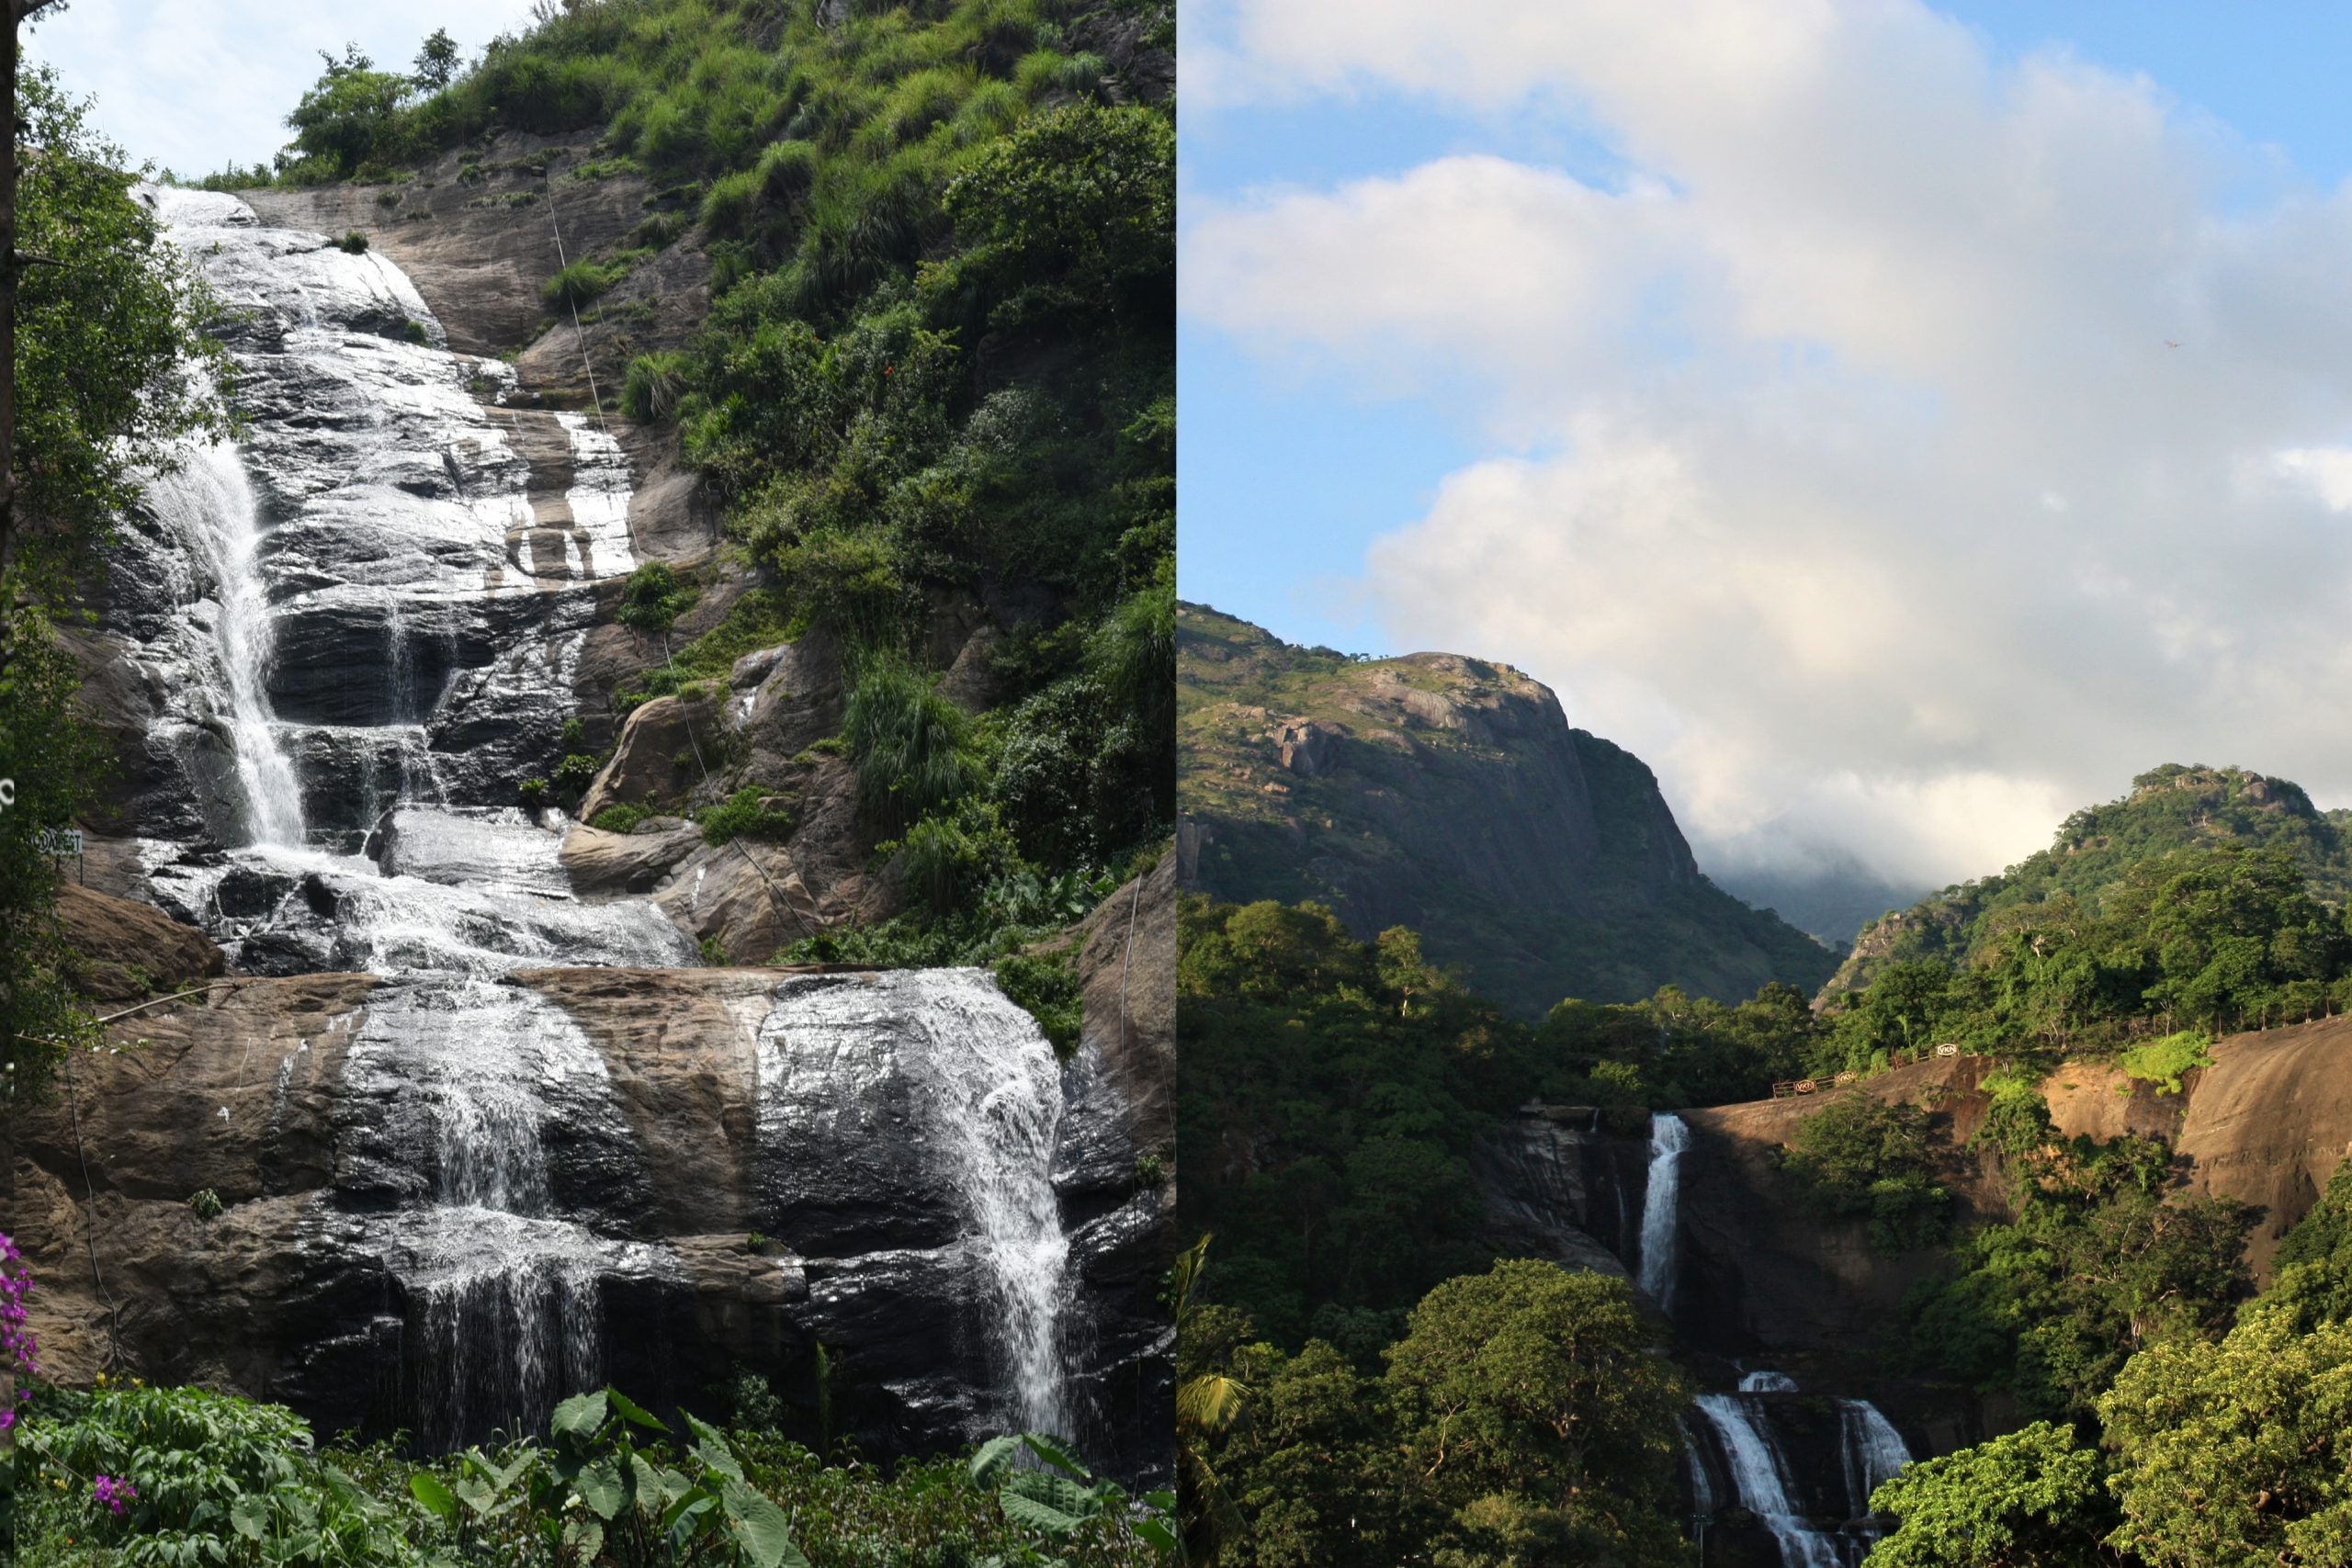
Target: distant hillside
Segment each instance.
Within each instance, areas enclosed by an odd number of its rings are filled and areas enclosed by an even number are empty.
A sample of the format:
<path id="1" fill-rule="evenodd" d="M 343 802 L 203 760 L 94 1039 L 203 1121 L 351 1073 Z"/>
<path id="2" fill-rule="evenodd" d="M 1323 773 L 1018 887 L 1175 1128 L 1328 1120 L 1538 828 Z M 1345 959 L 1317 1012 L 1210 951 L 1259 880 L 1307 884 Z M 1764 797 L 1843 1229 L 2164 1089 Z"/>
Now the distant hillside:
<path id="1" fill-rule="evenodd" d="M 2096 910 L 2132 866 L 2176 852 L 2233 843 L 2288 850 L 2304 871 L 2315 897 L 2339 908 L 2352 893 L 2352 811 L 2320 812 L 2299 784 L 2233 767 L 2167 764 L 2134 778 L 2130 793 L 2116 800 L 2077 811 L 2061 826 L 2050 848 L 1996 875 L 1954 886 L 1866 926 L 1826 989 L 1829 995 L 1867 986 L 1879 968 L 1895 960 L 1936 958 L 1958 964 L 1969 957 L 1996 915 L 2065 894 Z"/>
<path id="2" fill-rule="evenodd" d="M 1720 886 L 1746 902 L 1772 912 L 1837 951 L 1849 949 L 1862 928 L 1889 911 L 1908 907 L 1926 891 L 1917 882 L 1904 884 L 1890 881 L 1849 852 L 1831 851 L 1815 865 L 1802 868 L 1718 870 L 1712 874 Z"/>
<path id="3" fill-rule="evenodd" d="M 1612 744 L 1570 727 L 1550 690 L 1511 668 L 1444 653 L 1370 661 L 1286 644 L 1260 628 L 1203 606 L 1184 604 L 1178 615 L 1181 846 L 1187 879 L 1220 899 L 1328 902 L 1360 938 L 1400 923 L 1420 931 L 1430 958 L 1462 966 L 1475 989 L 1529 1017 L 1570 996 L 1600 1002 L 1636 999 L 1669 982 L 1693 993 L 1736 1000 L 1777 979 L 1811 991 L 1836 967 L 1835 954 L 1772 914 L 1747 907 L 1702 876 L 1647 766 Z"/>

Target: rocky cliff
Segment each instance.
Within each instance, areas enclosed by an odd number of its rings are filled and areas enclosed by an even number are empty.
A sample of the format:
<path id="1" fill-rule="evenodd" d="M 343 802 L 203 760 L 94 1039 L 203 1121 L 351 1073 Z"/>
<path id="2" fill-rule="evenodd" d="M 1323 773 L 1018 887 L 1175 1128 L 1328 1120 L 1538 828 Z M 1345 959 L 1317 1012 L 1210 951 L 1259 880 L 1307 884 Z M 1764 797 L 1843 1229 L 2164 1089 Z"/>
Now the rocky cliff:
<path id="1" fill-rule="evenodd" d="M 1825 1219 L 1781 1170 L 1779 1157 L 1802 1121 L 1838 1095 L 1916 1103 L 1935 1112 L 1939 1180 L 1955 1193 L 1962 1224 L 2008 1217 L 2008 1193 L 1989 1156 L 1966 1147 L 1989 1102 L 1981 1088 L 1989 1059 L 1960 1055 L 1902 1066 L 1824 1096 L 1791 1098 L 1682 1111 L 1690 1140 L 1679 1164 L 1671 1315 L 1679 1343 L 1705 1367 L 1770 1366 L 1815 1386 L 1867 1394 L 1941 1450 L 1976 1438 L 2006 1418 L 2002 1409 L 1887 1381 L 1878 1352 L 1899 1325 L 1905 1292 L 1945 1267 L 1937 1250 L 1889 1256 L 1870 1248 L 1861 1222 Z M 2103 1065 L 2068 1064 L 2040 1086 L 2061 1134 L 2159 1136 L 2173 1145 L 2182 1190 L 2233 1197 L 2261 1211 L 2245 1254 L 2257 1280 L 2266 1280 L 2279 1238 L 2311 1209 L 2340 1161 L 2352 1155 L 2352 1020 L 2337 1019 L 2227 1037 L 2212 1046 L 2212 1066 L 2188 1072 L 2177 1096 Z M 1638 1140 L 1556 1111 L 1522 1116 L 1481 1156 L 1480 1174 L 1497 1214 L 1541 1222 L 1523 1226 L 1531 1251 L 1614 1271 L 1639 1259 L 1627 1216 L 1642 1213 L 1647 1184 Z"/>
<path id="2" fill-rule="evenodd" d="M 1360 937 L 1400 923 L 1419 929 L 1432 957 L 1464 966 L 1474 987 L 1521 1012 L 1535 1015 L 1566 996 L 1615 1002 L 1647 995 L 1664 983 L 1723 998 L 1742 998 L 1774 978 L 1813 989 L 1834 965 L 1834 957 L 1801 931 L 1726 895 L 1702 876 L 1647 767 L 1616 746 L 1570 727 L 1550 690 L 1511 668 L 1445 653 L 1363 661 L 1287 645 L 1260 629 L 1199 605 L 1181 606 L 1179 623 L 1180 750 L 1185 818 L 1180 840 L 1188 877 L 1219 899 L 1329 902 Z"/>
<path id="3" fill-rule="evenodd" d="M 1867 987 L 1883 964 L 1896 960 L 1929 959 L 1957 964 L 1967 959 L 1984 918 L 2065 896 L 2096 911 L 2132 866 L 2179 851 L 2230 845 L 2283 850 L 2300 864 L 2316 897 L 2340 908 L 2352 897 L 2352 840 L 2345 832 L 2352 812 L 2318 810 L 2301 785 L 2237 767 L 2167 764 L 2138 775 L 2123 796 L 2074 813 L 2058 828 L 2050 847 L 1999 873 L 1951 886 L 1865 924 L 1822 994 L 1830 996 Z"/>
<path id="4" fill-rule="evenodd" d="M 723 679 L 605 722 L 611 688 L 662 660 L 661 640 L 612 622 L 623 576 L 644 559 L 695 560 L 712 547 L 711 522 L 658 435 L 601 419 L 538 327 L 537 284 L 556 269 L 545 204 L 558 204 L 573 250 L 614 243 L 650 207 L 630 177 L 567 181 L 579 150 L 513 136 L 397 187 L 150 197 L 235 313 L 223 326 L 248 422 L 237 446 L 199 452 L 128 523 L 96 626 L 81 637 L 89 696 L 122 764 L 69 899 L 91 995 L 129 999 L 223 976 L 202 995 L 128 1016 L 15 1131 L 16 1205 L 51 1374 L 72 1381 L 104 1367 L 287 1400 L 327 1429 L 404 1430 L 434 1449 L 539 1423 L 562 1392 L 603 1382 L 719 1414 L 735 1373 L 766 1375 L 810 1437 L 852 1436 L 875 1453 L 935 1448 L 1017 1424 L 1062 1429 L 1129 1474 L 1165 1466 L 1167 1075 L 1172 1057 L 1172 870 L 1116 894 L 1069 944 L 1087 1003 L 1080 1047 L 1066 1063 L 981 970 L 827 974 L 693 967 L 699 951 L 761 962 L 791 937 L 878 908 L 845 762 L 820 748 L 840 726 L 839 662 L 819 638 L 752 647 Z M 613 835 L 523 804 L 519 785 L 580 743 L 613 753 L 596 788 L 684 813 L 713 796 L 704 754 L 781 798 L 782 841 L 715 843 L 674 815 Z M 597 354 L 617 357 L 691 325 L 701 279 L 691 233 L 635 271 Z M 746 585 L 716 565 L 679 637 L 723 619 Z M 985 617 L 950 610 L 932 651 L 949 666 Z"/>
<path id="5" fill-rule="evenodd" d="M 826 1361 L 833 1430 L 878 1453 L 941 1447 L 1006 1423 L 998 1303 L 967 1218 L 972 1197 L 932 1148 L 945 1134 L 935 1059 L 947 1048 L 933 993 L 969 986 L 952 971 L 843 974 L 605 967 L 515 971 L 449 1027 L 484 1031 L 526 1052 L 532 1015 L 577 1031 L 594 1071 L 548 1087 L 548 1174 L 553 1202 L 594 1261 L 578 1279 L 558 1279 L 562 1353 L 631 1390 L 723 1411 L 727 1382 L 746 1371 L 765 1376 L 808 1423 Z M 222 981 L 200 998 L 153 1009 L 113 1026 L 102 1049 L 76 1056 L 59 1099 L 16 1125 L 14 1227 L 41 1286 L 32 1303 L 49 1375 L 71 1382 L 107 1368 L 288 1402 L 323 1430 L 406 1427 L 433 1440 L 468 1438 L 434 1383 L 460 1376 L 466 1357 L 524 1348 L 449 1340 L 444 1316 L 463 1311 L 469 1276 L 545 1239 L 501 1214 L 475 1213 L 465 1243 L 419 1231 L 402 1196 L 463 1154 L 416 1134 L 419 1114 L 376 1064 L 414 1025 L 417 982 L 398 976 L 325 974 Z M 1170 1155 L 1170 974 L 1154 956 L 1172 933 L 1173 881 L 1167 872 L 1116 894 L 1080 932 L 1086 1016 L 1080 1048 L 1059 1069 L 1050 1177 L 1069 1248 L 1064 1322 L 1074 1425 L 1088 1450 L 1138 1474 L 1165 1463 L 1170 1330 L 1156 1294 L 1169 1260 L 1165 1182 L 1138 1173 Z"/>

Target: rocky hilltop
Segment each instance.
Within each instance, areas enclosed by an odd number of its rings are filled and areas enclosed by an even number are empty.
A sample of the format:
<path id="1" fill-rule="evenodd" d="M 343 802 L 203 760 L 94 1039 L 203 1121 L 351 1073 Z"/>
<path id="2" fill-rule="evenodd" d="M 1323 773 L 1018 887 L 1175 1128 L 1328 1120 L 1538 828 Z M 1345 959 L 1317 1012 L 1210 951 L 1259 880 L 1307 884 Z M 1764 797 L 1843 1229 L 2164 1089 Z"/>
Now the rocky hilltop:
<path id="1" fill-rule="evenodd" d="M 1956 885 L 1866 925 L 1823 992 L 1826 997 L 1866 987 L 1885 963 L 1927 958 L 1958 965 L 1971 954 L 1980 925 L 1989 916 L 2068 896 L 2095 911 L 2131 867 L 2174 852 L 2230 844 L 2282 849 L 2293 856 L 2318 898 L 2340 908 L 2352 895 L 2352 811 L 2320 812 L 2300 784 L 2242 769 L 2175 763 L 2140 774 L 2123 796 L 2076 812 L 2059 827 L 2051 846 L 1995 875 Z"/>
<path id="2" fill-rule="evenodd" d="M 1665 984 L 1730 1000 L 1777 979 L 1811 990 L 1834 967 L 1834 956 L 1800 931 L 1722 892 L 1701 873 L 1648 768 L 1630 753 L 1568 724 L 1552 691 L 1510 667 L 1445 653 L 1365 661 L 1297 647 L 1205 606 L 1182 605 L 1178 617 L 1179 744 L 1184 794 L 1180 844 L 1187 879 L 1221 900 L 1325 901 L 1362 937 L 1396 924 L 1418 929 L 1431 957 L 1464 967 L 1473 987 L 1521 1013 L 1537 1015 L 1566 996 L 1612 1002 L 1645 996 Z"/>

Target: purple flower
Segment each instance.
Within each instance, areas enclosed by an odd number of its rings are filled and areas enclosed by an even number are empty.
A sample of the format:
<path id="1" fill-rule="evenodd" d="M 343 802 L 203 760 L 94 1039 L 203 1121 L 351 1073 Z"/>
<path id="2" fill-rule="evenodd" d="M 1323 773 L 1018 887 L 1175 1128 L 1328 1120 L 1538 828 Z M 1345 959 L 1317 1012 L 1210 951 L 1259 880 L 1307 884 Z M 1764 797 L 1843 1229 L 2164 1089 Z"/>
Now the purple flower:
<path id="1" fill-rule="evenodd" d="M 117 1478 L 101 1473 L 94 1479 L 94 1496 L 96 1502 L 107 1507 L 117 1516 L 123 1515 L 127 1502 L 137 1497 L 136 1485 L 127 1478 Z"/>

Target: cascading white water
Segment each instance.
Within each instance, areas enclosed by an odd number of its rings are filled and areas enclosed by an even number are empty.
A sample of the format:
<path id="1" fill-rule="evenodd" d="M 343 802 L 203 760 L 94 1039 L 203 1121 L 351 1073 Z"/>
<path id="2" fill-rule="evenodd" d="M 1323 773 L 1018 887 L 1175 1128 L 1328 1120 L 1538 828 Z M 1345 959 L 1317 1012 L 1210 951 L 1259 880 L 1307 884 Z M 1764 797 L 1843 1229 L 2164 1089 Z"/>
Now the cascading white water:
<path id="1" fill-rule="evenodd" d="M 990 1278 L 1003 1323 L 1000 1343 L 1011 1371 L 1021 1419 L 1027 1429 L 1067 1437 L 1071 1430 L 1062 1383 L 1061 1318 L 1067 1297 L 1068 1241 L 1049 1173 L 1062 1105 L 1060 1072 L 1052 1051 L 1031 1015 L 1006 1000 L 982 971 L 968 971 L 967 982 L 939 1000 L 962 1047 L 933 1055 L 942 1143 L 971 1209 L 974 1248 Z"/>
<path id="2" fill-rule="evenodd" d="M 1841 1398 L 1837 1403 L 1841 1423 L 1841 1445 L 1849 1509 L 1857 1517 L 1869 1512 L 1871 1494 L 1913 1460 L 1909 1449 L 1891 1422 L 1871 1403 Z"/>
<path id="3" fill-rule="evenodd" d="M 207 581 L 190 587 L 211 597 L 219 654 L 217 668 L 205 671 L 214 682 L 211 705 L 223 714 L 232 739 L 248 841 L 263 845 L 300 847 L 306 836 L 297 773 L 278 741 L 277 722 L 265 685 L 274 644 L 269 608 L 256 564 L 260 530 L 256 500 L 234 446 L 223 443 L 190 449 L 176 470 L 147 484 L 146 502 L 159 522 L 178 536 L 193 559 L 202 564 Z"/>
<path id="4" fill-rule="evenodd" d="M 1739 1504 L 1753 1512 L 1774 1539 L 1785 1568 L 1843 1568 L 1836 1542 L 1813 1529 L 1797 1512 L 1789 1492 L 1789 1480 L 1779 1454 L 1742 1395 L 1709 1393 L 1697 1396 L 1693 1404 L 1714 1433 L 1723 1452 Z"/>
<path id="5" fill-rule="evenodd" d="M 1756 1370 L 1743 1373 L 1738 1386 L 1740 1393 L 1794 1393 L 1799 1390 L 1795 1380 L 1783 1372 L 1769 1370 Z"/>
<path id="6" fill-rule="evenodd" d="M 890 1081 L 911 1082 L 919 1090 L 913 1110 L 959 1214 L 959 1250 L 983 1287 L 977 1317 L 1001 1367 L 1002 1407 L 988 1414 L 995 1427 L 1016 1421 L 1026 1429 L 1069 1437 L 1073 1414 L 1065 1382 L 1064 1319 L 1069 1303 L 1068 1242 L 1049 1171 L 1063 1105 L 1060 1067 L 1033 1017 L 1006 998 L 985 970 L 952 968 L 888 972 L 846 982 L 786 983 L 760 1032 L 760 1141 L 770 1153 L 786 1153 L 809 1136 L 812 1118 L 839 1119 L 841 1107 L 812 1103 L 803 1089 L 816 1084 L 831 1092 L 861 1073 L 876 1080 L 877 1096 Z"/>
<path id="7" fill-rule="evenodd" d="M 1671 1313 L 1677 1258 L 1675 1244 L 1679 1219 L 1679 1166 L 1688 1144 L 1688 1128 L 1678 1115 L 1659 1111 L 1651 1117 L 1651 1149 L 1641 1225 L 1638 1283 L 1663 1312 Z"/>
<path id="8" fill-rule="evenodd" d="M 1678 1427 L 1683 1447 L 1691 1500 L 1693 1517 L 1702 1520 L 1712 1516 L 1717 1505 L 1713 1489 L 1713 1483 L 1695 1439 L 1686 1422 L 1678 1419 Z"/>

